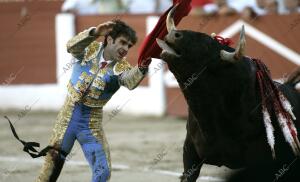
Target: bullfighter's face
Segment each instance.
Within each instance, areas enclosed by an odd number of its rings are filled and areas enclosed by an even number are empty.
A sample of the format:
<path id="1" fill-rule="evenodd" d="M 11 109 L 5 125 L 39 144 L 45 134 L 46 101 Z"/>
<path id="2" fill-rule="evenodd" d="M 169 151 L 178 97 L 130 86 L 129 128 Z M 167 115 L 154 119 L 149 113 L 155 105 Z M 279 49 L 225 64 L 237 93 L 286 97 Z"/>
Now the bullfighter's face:
<path id="1" fill-rule="evenodd" d="M 112 37 L 108 36 L 107 41 L 107 46 L 105 47 L 104 54 L 105 59 L 108 60 L 118 61 L 122 60 L 122 58 L 126 56 L 129 50 L 133 45 L 133 44 L 128 38 L 124 36 L 121 36 L 117 37 L 114 41 Z"/>

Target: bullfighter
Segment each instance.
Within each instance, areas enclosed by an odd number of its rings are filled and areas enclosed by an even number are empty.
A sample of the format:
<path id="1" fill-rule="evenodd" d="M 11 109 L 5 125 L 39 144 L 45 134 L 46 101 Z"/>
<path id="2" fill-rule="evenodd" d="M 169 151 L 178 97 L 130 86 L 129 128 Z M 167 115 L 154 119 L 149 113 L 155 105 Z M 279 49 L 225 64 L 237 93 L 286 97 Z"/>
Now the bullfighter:
<path id="1" fill-rule="evenodd" d="M 103 106 L 107 103 L 120 86 L 124 86 L 131 90 L 137 87 L 144 77 L 147 71 L 147 67 L 131 66 L 125 57 L 132 46 L 136 43 L 137 39 L 136 33 L 133 29 L 123 22 L 119 20 L 115 20 L 100 24 L 96 27 L 92 27 L 80 33 L 67 42 L 67 50 L 77 60 L 74 64 L 71 78 L 68 84 L 68 95 L 61 110 L 58 115 L 49 144 L 60 150 L 50 150 L 46 155 L 44 164 L 38 177 L 37 182 L 52 182 L 56 181 L 64 164 L 66 157 L 70 152 L 76 139 L 79 142 L 86 158 L 92 170 L 92 182 L 105 182 L 110 178 L 111 166 L 109 147 L 103 130 L 102 123 Z M 106 36 L 103 43 L 96 41 L 99 36 Z"/>

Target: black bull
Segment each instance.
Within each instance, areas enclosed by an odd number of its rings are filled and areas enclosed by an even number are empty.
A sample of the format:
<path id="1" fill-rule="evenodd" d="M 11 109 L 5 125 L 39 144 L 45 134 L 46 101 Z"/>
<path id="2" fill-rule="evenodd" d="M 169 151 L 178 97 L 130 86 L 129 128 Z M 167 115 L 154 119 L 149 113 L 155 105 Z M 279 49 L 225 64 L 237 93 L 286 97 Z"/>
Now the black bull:
<path id="1" fill-rule="evenodd" d="M 271 117 L 274 124 L 275 147 L 276 159 L 272 158 L 270 147 L 267 142 L 266 131 L 263 120 L 262 111 L 262 102 L 256 77 L 256 70 L 250 58 L 243 56 L 245 44 L 243 31 L 238 47 L 234 49 L 220 43 L 207 34 L 185 30 L 177 30 L 172 19 L 173 9 L 170 13 L 167 19 L 167 27 L 169 32 L 164 41 L 156 40 L 163 50 L 161 54 L 161 58 L 166 61 L 170 70 L 176 78 L 187 102 L 189 107 L 189 114 L 187 124 L 187 133 L 184 145 L 183 159 L 184 163 L 184 172 L 182 177 L 182 181 L 196 181 L 199 175 L 200 169 L 203 163 L 220 166 L 224 165 L 232 169 L 241 168 L 247 169 L 231 180 L 240 181 L 290 181 L 295 178 L 293 181 L 300 181 L 299 174 L 300 173 L 299 160 L 293 153 L 290 146 L 285 140 L 283 135 L 277 123 L 273 113 L 271 113 Z M 294 87 L 300 81 L 299 70 L 289 77 L 287 81 L 283 84 L 276 83 L 278 87 L 290 102 L 293 108 L 293 111 L 297 119 L 293 122 L 299 132 L 300 130 L 300 95 Z M 224 51 L 234 52 L 231 54 Z"/>

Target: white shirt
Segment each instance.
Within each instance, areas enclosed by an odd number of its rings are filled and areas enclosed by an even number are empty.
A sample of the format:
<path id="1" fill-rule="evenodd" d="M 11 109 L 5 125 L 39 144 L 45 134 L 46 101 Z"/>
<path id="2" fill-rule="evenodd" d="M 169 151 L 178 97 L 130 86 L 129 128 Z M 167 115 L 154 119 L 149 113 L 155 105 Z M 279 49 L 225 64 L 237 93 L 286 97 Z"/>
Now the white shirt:
<path id="1" fill-rule="evenodd" d="M 104 57 L 104 49 L 103 49 L 100 54 L 100 59 L 99 64 L 100 68 L 103 62 L 107 62 L 107 65 L 106 66 L 110 65 L 113 61 L 109 60 L 106 61 Z"/>

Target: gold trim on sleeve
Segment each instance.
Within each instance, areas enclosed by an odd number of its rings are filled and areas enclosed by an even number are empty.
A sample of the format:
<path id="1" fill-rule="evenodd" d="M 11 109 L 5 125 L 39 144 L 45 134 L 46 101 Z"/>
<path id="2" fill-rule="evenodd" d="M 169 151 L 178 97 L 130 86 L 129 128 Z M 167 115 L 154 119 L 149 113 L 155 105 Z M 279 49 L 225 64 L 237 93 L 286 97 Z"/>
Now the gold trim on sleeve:
<path id="1" fill-rule="evenodd" d="M 113 68 L 114 74 L 118 75 L 125 71 L 130 70 L 132 68 L 129 62 L 125 60 L 127 59 L 125 58 L 123 58 L 123 59 L 115 64 Z"/>

